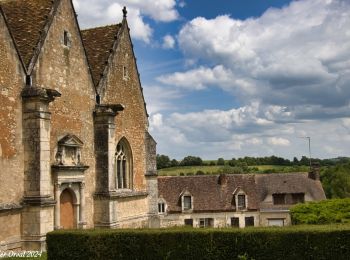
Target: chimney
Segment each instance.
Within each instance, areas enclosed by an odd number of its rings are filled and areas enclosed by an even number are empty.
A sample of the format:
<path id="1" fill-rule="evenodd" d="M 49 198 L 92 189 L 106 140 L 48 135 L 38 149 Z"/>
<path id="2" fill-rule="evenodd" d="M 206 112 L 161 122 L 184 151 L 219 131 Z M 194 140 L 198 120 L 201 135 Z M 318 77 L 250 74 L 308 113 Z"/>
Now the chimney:
<path id="1" fill-rule="evenodd" d="M 228 180 L 228 176 L 225 174 L 220 174 L 218 180 L 218 184 L 221 185 L 227 185 Z"/>
<path id="2" fill-rule="evenodd" d="M 317 162 L 313 162 L 312 165 L 311 169 L 308 174 L 308 177 L 311 179 L 316 180 L 320 180 L 320 164 Z"/>

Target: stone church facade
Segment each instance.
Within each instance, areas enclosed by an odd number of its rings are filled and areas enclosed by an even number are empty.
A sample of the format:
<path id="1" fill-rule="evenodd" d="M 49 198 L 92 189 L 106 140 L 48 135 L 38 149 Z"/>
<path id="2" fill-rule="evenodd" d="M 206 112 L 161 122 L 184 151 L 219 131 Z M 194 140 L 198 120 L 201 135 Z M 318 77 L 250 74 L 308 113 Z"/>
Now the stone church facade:
<path id="1" fill-rule="evenodd" d="M 157 200 L 156 143 L 148 132 L 148 117 L 126 17 L 127 13 L 125 8 L 123 21 L 119 24 L 85 30 L 80 30 L 72 0 L 0 0 L 0 250 L 21 249 L 45 249 L 46 232 L 63 228 L 94 228 L 145 227 L 157 225 Z"/>

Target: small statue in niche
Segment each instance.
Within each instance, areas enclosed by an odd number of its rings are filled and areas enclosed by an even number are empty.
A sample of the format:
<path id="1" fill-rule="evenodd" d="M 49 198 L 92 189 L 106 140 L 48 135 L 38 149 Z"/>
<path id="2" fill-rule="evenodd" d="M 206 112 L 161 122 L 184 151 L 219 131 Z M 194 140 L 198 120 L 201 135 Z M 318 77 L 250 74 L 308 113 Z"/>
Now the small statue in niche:
<path id="1" fill-rule="evenodd" d="M 77 149 L 77 165 L 81 165 L 81 150 L 79 149 Z"/>
<path id="2" fill-rule="evenodd" d="M 63 154 L 62 150 L 58 150 L 55 157 L 56 163 L 58 165 L 63 165 Z"/>

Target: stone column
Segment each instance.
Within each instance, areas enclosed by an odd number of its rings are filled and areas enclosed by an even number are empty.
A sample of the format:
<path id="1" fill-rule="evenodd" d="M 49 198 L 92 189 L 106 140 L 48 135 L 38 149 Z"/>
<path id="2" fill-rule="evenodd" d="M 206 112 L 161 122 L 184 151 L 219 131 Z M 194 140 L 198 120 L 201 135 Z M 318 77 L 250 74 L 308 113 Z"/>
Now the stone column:
<path id="1" fill-rule="evenodd" d="M 61 188 L 61 184 L 58 184 L 58 182 L 55 186 L 55 198 L 56 202 L 55 207 L 55 223 L 54 228 L 56 229 L 60 229 L 60 200 Z"/>
<path id="2" fill-rule="evenodd" d="M 111 228 L 115 226 L 114 211 L 114 202 L 111 198 L 116 192 L 116 177 L 114 171 L 114 163 L 116 146 L 115 139 L 115 118 L 118 112 L 119 111 L 123 111 L 124 107 L 121 105 L 97 105 L 94 112 L 94 133 L 95 147 L 96 169 L 96 190 L 94 198 L 94 217 L 95 227 L 100 227 Z"/>
<path id="3" fill-rule="evenodd" d="M 116 190 L 115 184 L 114 171 L 114 167 L 115 145 L 115 126 L 114 119 L 118 112 L 124 109 L 122 105 L 97 105 L 94 114 L 94 125 L 96 165 L 96 174 L 97 178 L 96 183 L 96 193 L 101 194 L 108 194 Z"/>
<path id="4" fill-rule="evenodd" d="M 149 227 L 154 228 L 160 228 L 160 220 L 158 214 L 158 184 L 157 180 L 158 174 L 157 176 L 156 155 L 156 143 L 152 136 L 146 131 L 145 135 L 146 161 L 146 173 L 145 175 L 146 179 L 148 196 L 149 216 Z"/>
<path id="5" fill-rule="evenodd" d="M 80 202 L 79 219 L 79 226 L 80 228 L 84 228 L 86 226 L 85 217 L 85 182 L 81 182 L 80 185 Z"/>
<path id="6" fill-rule="evenodd" d="M 24 201 L 30 204 L 32 202 L 36 204 L 41 203 L 52 197 L 50 166 L 50 140 L 51 118 L 51 114 L 49 111 L 49 103 L 51 102 L 60 95 L 57 91 L 35 87 L 26 86 L 22 92 L 23 106 L 23 133 L 24 155 L 24 166 L 25 182 Z"/>
<path id="7" fill-rule="evenodd" d="M 61 96 L 57 91 L 33 86 L 26 86 L 21 93 L 23 105 L 23 135 L 24 157 L 24 196 L 23 200 L 24 208 L 22 214 L 22 228 L 23 250 L 30 249 L 45 250 L 46 233 L 54 230 L 54 208 L 56 204 L 54 199 L 51 179 L 50 164 L 50 142 L 51 114 L 49 110 L 49 105 L 55 98 Z"/>

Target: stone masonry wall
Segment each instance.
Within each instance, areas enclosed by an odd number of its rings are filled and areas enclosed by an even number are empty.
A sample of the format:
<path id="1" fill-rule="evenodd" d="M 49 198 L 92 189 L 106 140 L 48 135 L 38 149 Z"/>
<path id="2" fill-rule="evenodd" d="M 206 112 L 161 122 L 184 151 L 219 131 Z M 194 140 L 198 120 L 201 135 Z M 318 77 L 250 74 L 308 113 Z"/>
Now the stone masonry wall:
<path id="1" fill-rule="evenodd" d="M 21 247 L 21 227 L 20 223 L 21 217 L 20 211 L 9 211 L 1 213 L 0 214 L 0 251 L 3 251 L 17 248 Z"/>
<path id="2" fill-rule="evenodd" d="M 122 137 L 124 137 L 129 141 L 133 155 L 133 162 L 134 178 L 133 182 L 135 190 L 146 190 L 146 181 L 144 176 L 146 172 L 146 164 L 145 159 L 146 155 L 145 148 L 145 132 L 148 126 L 148 122 L 140 85 L 138 74 L 132 50 L 132 46 L 127 29 L 125 29 L 119 40 L 120 41 L 112 62 L 110 65 L 110 69 L 105 82 L 106 86 L 105 91 L 101 96 L 102 104 L 108 104 L 119 103 L 125 105 L 125 110 L 117 115 L 115 120 L 116 124 L 115 138 L 117 144 Z M 127 76 L 124 77 L 123 67 L 125 67 Z"/>
<path id="3" fill-rule="evenodd" d="M 67 134 L 74 134 L 85 144 L 82 148 L 82 163 L 91 167 L 85 172 L 86 192 L 86 220 L 89 228 L 93 226 L 93 194 L 95 190 L 95 163 L 93 145 L 93 111 L 95 104 L 95 93 L 80 37 L 79 31 L 74 19 L 74 14 L 69 0 L 62 0 L 50 29 L 37 63 L 34 69 L 34 80 L 37 85 L 46 88 L 52 88 L 60 92 L 62 96 L 54 101 L 50 106 L 50 112 L 52 113 L 51 130 L 51 151 L 50 155 L 51 159 L 51 164 L 55 164 L 55 156 L 57 149 L 57 143 L 61 138 Z M 68 47 L 64 45 L 63 41 L 64 37 L 64 31 L 67 31 L 70 38 Z M 54 188 L 52 185 L 52 192 Z"/>
<path id="4" fill-rule="evenodd" d="M 21 139 L 22 137 L 22 108 L 20 95 L 24 82 L 25 75 L 12 40 L 6 26 L 3 18 L 0 13 L 0 105 L 0 182 L 0 203 L 19 203 L 23 195 L 23 148 Z"/>

